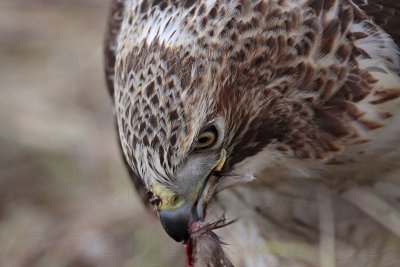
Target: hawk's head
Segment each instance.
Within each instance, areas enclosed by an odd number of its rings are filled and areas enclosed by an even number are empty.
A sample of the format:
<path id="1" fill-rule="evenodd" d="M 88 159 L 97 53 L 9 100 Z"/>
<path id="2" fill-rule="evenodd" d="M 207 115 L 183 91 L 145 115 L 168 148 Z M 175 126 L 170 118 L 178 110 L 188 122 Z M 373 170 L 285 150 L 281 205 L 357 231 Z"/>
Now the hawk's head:
<path id="1" fill-rule="evenodd" d="M 154 40 L 150 45 L 144 44 L 130 49 L 126 55 L 117 59 L 116 107 L 121 141 L 126 158 L 134 172 L 141 178 L 153 196 L 152 200 L 159 212 L 160 218 L 167 232 L 178 242 L 187 239 L 187 225 L 190 220 L 202 220 L 205 215 L 205 208 L 214 190 L 227 180 L 227 176 L 234 170 L 236 165 L 262 150 L 267 144 L 279 139 L 284 130 L 282 110 L 286 105 L 279 105 L 279 100 L 274 100 L 272 91 L 268 95 L 256 90 L 261 86 L 265 86 L 262 76 L 251 74 L 253 63 L 227 57 L 224 52 L 192 46 L 169 46 L 161 44 L 159 40 Z"/>
<path id="2" fill-rule="evenodd" d="M 216 189 L 223 187 L 232 173 L 238 175 L 236 182 L 248 180 L 254 170 L 236 171 L 242 169 L 248 159 L 269 147 L 268 159 L 271 165 L 275 164 L 273 159 L 294 152 L 288 148 L 297 147 L 297 152 L 304 156 L 325 151 L 311 151 L 311 146 L 305 146 L 307 140 L 314 142 L 324 141 L 322 136 L 307 123 L 312 112 L 308 105 L 313 99 L 310 74 L 314 70 L 299 59 L 299 44 L 305 37 L 314 39 L 320 29 L 311 22 L 299 35 L 296 28 L 300 22 L 294 15 L 301 10 L 292 10 L 293 16 L 271 17 L 265 14 L 269 9 L 262 5 L 251 2 L 248 6 L 238 6 L 235 0 L 226 5 L 211 1 L 180 1 L 176 6 L 134 4 L 130 7 L 123 23 L 117 49 L 115 84 L 115 101 L 121 142 L 126 159 L 132 169 L 151 193 L 151 200 L 157 209 L 165 229 L 176 241 L 186 241 L 188 237 L 188 223 L 205 218 L 207 205 Z M 273 32 L 265 29 L 272 25 L 276 27 Z M 263 160 L 263 167 L 269 164 Z M 334 148 L 324 145 L 327 150 Z M 272 22 L 264 22 L 270 18 Z"/>
<path id="3" fill-rule="evenodd" d="M 152 195 L 151 199 L 159 212 L 160 218 L 166 230 L 176 241 L 187 240 L 187 225 L 192 220 L 202 220 L 205 215 L 205 208 L 216 188 L 220 188 L 237 164 L 260 151 L 268 140 L 272 141 L 280 136 L 282 118 L 278 115 L 269 119 L 270 126 L 265 128 L 265 117 L 272 113 L 261 101 L 266 101 L 267 96 L 250 92 L 251 87 L 261 86 L 262 82 L 251 79 L 242 73 L 232 73 L 215 60 L 228 60 L 223 56 L 216 58 L 205 50 L 199 56 L 193 47 L 169 47 L 161 44 L 157 39 L 149 45 L 145 44 L 131 49 L 127 55 L 119 58 L 117 67 L 116 106 L 121 143 L 127 160 L 137 176 L 141 178 Z"/>

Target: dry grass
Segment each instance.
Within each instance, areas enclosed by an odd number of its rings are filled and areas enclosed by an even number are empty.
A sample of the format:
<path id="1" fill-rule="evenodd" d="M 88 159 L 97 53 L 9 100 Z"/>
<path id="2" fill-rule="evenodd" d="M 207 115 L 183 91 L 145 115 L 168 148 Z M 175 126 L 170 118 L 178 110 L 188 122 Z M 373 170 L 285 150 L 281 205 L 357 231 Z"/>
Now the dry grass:
<path id="1" fill-rule="evenodd" d="M 96 0 L 2 0 L 0 4 L 0 220 L 0 266 L 52 266 L 168 266 L 183 265 L 182 248 L 167 237 L 156 219 L 146 212 L 135 195 L 120 158 L 115 135 L 110 103 L 103 80 L 101 48 L 108 1 Z"/>

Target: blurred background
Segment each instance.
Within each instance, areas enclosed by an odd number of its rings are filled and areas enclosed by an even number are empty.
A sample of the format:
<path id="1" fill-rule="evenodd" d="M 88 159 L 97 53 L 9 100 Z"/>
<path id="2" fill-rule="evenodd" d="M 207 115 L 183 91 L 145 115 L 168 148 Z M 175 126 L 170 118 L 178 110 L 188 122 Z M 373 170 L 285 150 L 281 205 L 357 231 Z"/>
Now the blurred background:
<path id="1" fill-rule="evenodd" d="M 156 218 L 143 207 L 132 186 L 119 154 L 110 101 L 105 86 L 102 65 L 102 44 L 109 0 L 0 0 L 0 266 L 10 267 L 17 266 L 50 267 L 67 266 L 183 266 L 183 248 L 167 237 Z"/>

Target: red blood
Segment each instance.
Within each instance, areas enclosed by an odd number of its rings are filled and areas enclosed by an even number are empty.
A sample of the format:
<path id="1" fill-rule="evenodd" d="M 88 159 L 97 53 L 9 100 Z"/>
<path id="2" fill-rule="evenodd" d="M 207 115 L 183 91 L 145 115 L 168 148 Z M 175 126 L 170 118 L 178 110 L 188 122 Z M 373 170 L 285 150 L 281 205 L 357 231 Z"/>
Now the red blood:
<path id="1" fill-rule="evenodd" d="M 190 267 L 194 266 L 192 264 L 192 247 L 190 243 L 192 242 L 188 242 L 188 243 L 183 246 L 185 246 L 186 258 L 187 259 L 186 263 L 186 267 Z"/>

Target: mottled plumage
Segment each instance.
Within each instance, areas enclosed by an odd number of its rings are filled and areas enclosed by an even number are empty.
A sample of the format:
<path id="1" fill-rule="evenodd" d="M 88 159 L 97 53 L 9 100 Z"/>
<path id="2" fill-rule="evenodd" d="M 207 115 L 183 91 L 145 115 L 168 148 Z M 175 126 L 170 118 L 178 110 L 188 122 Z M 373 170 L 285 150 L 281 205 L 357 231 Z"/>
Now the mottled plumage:
<path id="1" fill-rule="evenodd" d="M 382 266 L 398 266 L 400 256 L 391 252 L 400 250 L 400 62 L 398 46 L 400 42 L 400 3 L 395 0 L 194 0 L 177 1 L 156 0 L 114 0 L 106 40 L 106 71 L 108 86 L 114 102 L 121 146 L 134 181 L 144 197 L 146 190 L 160 198 L 155 205 L 159 211 L 179 209 L 189 203 L 194 203 L 189 220 L 199 219 L 210 222 L 224 216 L 238 221 L 217 231 L 228 245 L 226 251 L 236 266 Z M 200 149 L 197 143 L 205 132 L 216 138 L 210 147 Z"/>

